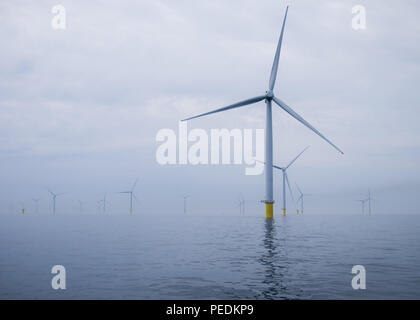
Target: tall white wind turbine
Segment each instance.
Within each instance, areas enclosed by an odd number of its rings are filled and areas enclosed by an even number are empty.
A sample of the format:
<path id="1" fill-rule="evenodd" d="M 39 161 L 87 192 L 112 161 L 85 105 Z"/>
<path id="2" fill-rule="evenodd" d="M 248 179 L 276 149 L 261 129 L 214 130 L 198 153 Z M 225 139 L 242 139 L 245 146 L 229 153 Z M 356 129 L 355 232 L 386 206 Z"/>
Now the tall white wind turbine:
<path id="1" fill-rule="evenodd" d="M 282 211 L 283 215 L 286 215 L 286 184 L 287 184 L 290 194 L 293 200 L 293 193 L 291 189 L 287 173 L 287 169 L 306 151 L 310 147 L 308 146 L 300 153 L 285 167 L 281 167 L 274 165 L 273 166 L 274 168 L 282 171 L 282 175 L 283 181 L 282 179 L 283 189 L 283 206 Z"/>
<path id="2" fill-rule="evenodd" d="M 133 212 L 133 196 L 136 200 L 137 199 L 134 193 L 134 190 L 138 181 L 138 178 L 137 178 L 134 183 L 132 187 L 129 191 L 123 191 L 118 193 L 122 193 L 129 194 L 130 196 L 130 214 L 134 213 Z"/>
<path id="3" fill-rule="evenodd" d="M 47 189 L 50 194 L 52 195 L 53 205 L 53 214 L 57 213 L 56 212 L 56 198 L 59 196 L 64 194 L 65 193 L 61 193 L 57 194 L 48 189 Z"/>
<path id="4" fill-rule="evenodd" d="M 273 197 L 273 147 L 272 124 L 272 101 L 287 113 L 307 127 L 331 145 L 342 154 L 344 153 L 309 123 L 285 103 L 274 95 L 273 90 L 275 85 L 282 43 L 285 25 L 289 8 L 287 7 L 285 14 L 281 31 L 273 63 L 269 81 L 268 91 L 263 95 L 258 96 L 241 101 L 218 109 L 195 116 L 184 119 L 181 121 L 185 121 L 216 113 L 256 103 L 264 100 L 266 104 L 265 158 L 265 200 L 263 201 L 266 205 L 266 219 L 273 219 L 273 206 L 274 202 Z"/>

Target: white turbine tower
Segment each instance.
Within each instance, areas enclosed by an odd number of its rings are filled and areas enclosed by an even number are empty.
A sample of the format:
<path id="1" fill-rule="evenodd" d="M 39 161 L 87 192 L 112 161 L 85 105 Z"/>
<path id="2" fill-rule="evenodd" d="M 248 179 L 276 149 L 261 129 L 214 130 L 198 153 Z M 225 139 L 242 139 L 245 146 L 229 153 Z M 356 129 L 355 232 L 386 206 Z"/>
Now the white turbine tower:
<path id="1" fill-rule="evenodd" d="M 59 196 L 64 194 L 65 193 L 61 193 L 57 194 L 48 189 L 48 192 L 52 195 L 53 205 L 53 214 L 57 213 L 56 212 L 56 198 Z"/>
<path id="2" fill-rule="evenodd" d="M 138 178 L 137 178 L 134 183 L 132 187 L 129 191 L 123 191 L 118 193 L 121 193 L 130 194 L 130 214 L 134 213 L 133 212 L 133 196 L 136 200 L 137 199 L 134 193 L 134 190 L 138 181 Z"/>
<path id="3" fill-rule="evenodd" d="M 241 107 L 265 100 L 266 106 L 265 157 L 265 189 L 266 193 L 264 202 L 266 203 L 266 219 L 273 219 L 273 206 L 274 202 L 273 197 L 273 147 L 272 124 L 272 101 L 291 116 L 310 129 L 331 145 L 341 153 L 343 154 L 343 152 L 329 140 L 279 98 L 275 97 L 273 91 L 275 84 L 279 61 L 285 24 L 288 12 L 288 6 L 285 13 L 281 31 L 273 63 L 269 81 L 268 91 L 263 95 L 258 96 L 238 102 L 215 110 L 181 120 L 185 121 L 208 115 Z"/>

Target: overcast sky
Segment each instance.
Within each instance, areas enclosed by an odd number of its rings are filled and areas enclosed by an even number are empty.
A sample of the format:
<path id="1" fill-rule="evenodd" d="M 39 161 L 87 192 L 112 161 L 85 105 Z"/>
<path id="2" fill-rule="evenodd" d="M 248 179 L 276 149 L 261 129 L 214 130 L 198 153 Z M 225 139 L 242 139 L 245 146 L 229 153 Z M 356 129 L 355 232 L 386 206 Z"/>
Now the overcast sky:
<path id="1" fill-rule="evenodd" d="M 264 176 L 244 176 L 244 166 L 160 166 L 154 158 L 158 144 L 154 138 L 159 129 L 170 128 L 177 130 L 180 119 L 263 93 L 267 90 L 269 76 L 286 5 L 290 3 L 275 93 L 345 152 L 343 157 L 317 136 L 277 107 L 273 110 L 274 160 L 277 165 L 285 165 L 308 144 L 312 147 L 291 168 L 289 174 L 294 190 L 296 182 L 306 193 L 312 194 L 306 201 L 306 213 L 352 214 L 361 212 L 360 204 L 354 200 L 366 197 L 368 188 L 372 190 L 374 212 L 378 214 L 418 213 L 420 185 L 419 85 L 420 81 L 420 3 L 414 0 L 396 1 L 302 1 L 198 0 L 157 1 L 27 1 L 0 2 L 0 11 L 2 48 L 0 55 L 0 212 L 13 215 L 24 201 L 28 213 L 34 209 L 33 197 L 41 197 L 40 210 L 47 214 L 52 202 L 45 188 L 67 193 L 57 201 L 57 213 L 70 214 L 76 210 L 79 198 L 91 214 L 98 213 L 97 203 L 106 191 L 109 201 L 109 211 L 115 214 L 128 213 L 128 198 L 116 193 L 130 188 L 136 177 L 140 177 L 136 192 L 141 203 L 135 210 L 147 214 L 182 214 L 182 194 L 190 194 L 189 207 L 190 213 L 215 215 L 238 213 L 237 198 L 241 193 L 247 201 L 247 214 L 264 215 Z M 265 128 L 265 103 L 188 122 L 189 128 Z M 367 29 L 358 31 L 352 28 L 352 7 L 358 3 L 366 7 Z M 51 7 L 59 3 L 67 9 L 66 30 L 53 30 Z M 280 174 L 275 171 L 276 214 L 280 212 Z"/>

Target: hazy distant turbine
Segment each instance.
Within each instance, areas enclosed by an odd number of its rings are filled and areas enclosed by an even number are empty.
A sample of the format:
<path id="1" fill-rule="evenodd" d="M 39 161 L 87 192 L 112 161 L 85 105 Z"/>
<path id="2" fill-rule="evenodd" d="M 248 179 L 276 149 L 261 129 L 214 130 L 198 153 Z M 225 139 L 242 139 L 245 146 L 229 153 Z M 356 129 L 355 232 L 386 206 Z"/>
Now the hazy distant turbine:
<path id="1" fill-rule="evenodd" d="M 362 206 L 362 214 L 364 214 L 365 202 L 368 200 L 366 199 L 364 200 L 358 200 L 356 201 L 361 202 Z"/>
<path id="2" fill-rule="evenodd" d="M 300 194 L 300 196 L 297 200 L 297 207 L 300 200 L 301 207 L 301 211 L 300 211 L 302 215 L 304 212 L 304 196 L 309 196 L 312 194 L 304 194 L 301 190 L 297 184 L 296 186 Z M 297 209 L 297 214 L 299 214 L 299 209 Z"/>
<path id="3" fill-rule="evenodd" d="M 137 199 L 134 193 L 134 190 L 138 181 L 138 178 L 137 178 L 134 183 L 132 187 L 129 191 L 123 191 L 118 193 L 121 193 L 130 194 L 130 214 L 134 213 L 133 212 L 133 196 L 137 201 Z"/>
<path id="4" fill-rule="evenodd" d="M 238 200 L 238 208 L 239 206 L 240 215 L 244 215 L 245 213 L 245 201 L 242 195 L 241 194 Z"/>
<path id="5" fill-rule="evenodd" d="M 372 199 L 371 196 L 370 189 L 368 189 L 368 198 L 365 200 L 368 201 L 368 205 L 369 215 L 371 214 L 371 201 L 375 199 Z"/>
<path id="6" fill-rule="evenodd" d="M 50 194 L 52 195 L 53 205 L 53 214 L 57 213 L 56 212 L 56 198 L 59 196 L 64 194 L 65 193 L 61 193 L 57 194 L 48 189 L 47 189 Z"/>
<path id="7" fill-rule="evenodd" d="M 293 201 L 294 201 L 293 193 L 291 189 L 287 173 L 287 169 L 306 151 L 310 147 L 308 146 L 300 153 L 285 167 L 281 167 L 274 165 L 273 166 L 274 168 L 282 171 L 282 175 L 283 179 L 282 181 L 283 185 L 283 190 L 282 188 L 283 194 L 283 207 L 282 211 L 283 215 L 286 215 L 286 182 L 288 187 L 288 188 Z"/>
<path id="8" fill-rule="evenodd" d="M 83 211 L 83 204 L 81 200 L 78 200 L 79 204 L 79 212 L 82 213 Z"/>
<path id="9" fill-rule="evenodd" d="M 265 177 L 266 181 L 265 185 L 266 193 L 264 201 L 266 205 L 266 219 L 273 219 L 273 206 L 274 202 L 273 197 L 273 147 L 272 124 L 272 101 L 291 116 L 313 131 L 337 150 L 343 154 L 343 152 L 329 140 L 298 114 L 280 99 L 274 96 L 273 90 L 275 85 L 283 36 L 288 11 L 288 7 L 287 7 L 278 43 L 272 68 L 270 76 L 268 90 L 265 94 L 232 104 L 218 109 L 195 116 L 184 119 L 181 121 L 185 121 L 208 115 L 233 109 L 256 103 L 265 99 L 266 107 L 266 121 L 265 154 Z"/>

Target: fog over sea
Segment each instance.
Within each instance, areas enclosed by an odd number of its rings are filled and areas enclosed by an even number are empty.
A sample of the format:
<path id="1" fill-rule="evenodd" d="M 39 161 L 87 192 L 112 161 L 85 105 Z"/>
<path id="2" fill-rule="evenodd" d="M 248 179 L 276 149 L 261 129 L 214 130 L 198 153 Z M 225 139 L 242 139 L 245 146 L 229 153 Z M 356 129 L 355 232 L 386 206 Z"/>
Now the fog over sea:
<path id="1" fill-rule="evenodd" d="M 158 217 L 151 214 L 136 212 L 132 215 L 126 214 L 0 214 L 0 299 L 418 299 L 420 295 L 420 216 L 395 213 L 395 215 L 368 214 L 340 215 L 318 215 L 289 213 L 286 217 L 277 215 L 273 221 L 254 215 L 220 215 L 195 216 L 193 212 L 184 215 L 176 214 Z M 66 290 L 53 290 L 51 286 L 51 267 L 62 264 L 66 269 Z M 351 272 L 353 265 L 363 265 L 366 270 L 366 290 L 354 290 L 351 285 L 353 276 Z"/>

